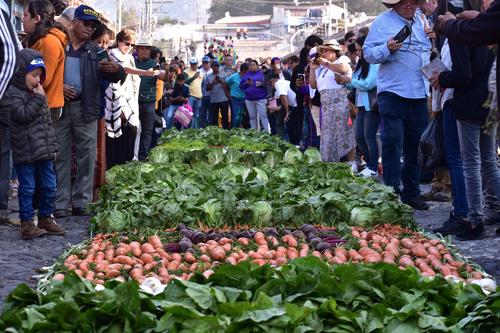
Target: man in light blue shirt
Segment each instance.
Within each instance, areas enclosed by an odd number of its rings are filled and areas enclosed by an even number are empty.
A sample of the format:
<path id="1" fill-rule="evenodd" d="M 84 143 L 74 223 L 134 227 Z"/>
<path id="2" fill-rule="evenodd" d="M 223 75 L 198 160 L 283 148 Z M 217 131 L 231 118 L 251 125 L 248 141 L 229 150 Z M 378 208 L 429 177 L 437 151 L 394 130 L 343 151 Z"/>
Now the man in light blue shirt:
<path id="1" fill-rule="evenodd" d="M 429 90 L 429 84 L 421 72 L 421 68 L 429 63 L 431 46 L 421 12 L 417 11 L 419 0 L 384 0 L 383 3 L 390 9 L 377 17 L 373 24 L 365 42 L 363 50 L 365 59 L 370 63 L 380 64 L 377 82 L 377 87 L 379 107 L 383 123 L 382 140 L 382 156 L 384 181 L 386 185 L 394 187 L 396 192 L 400 194 L 402 201 L 417 209 L 428 209 L 429 207 L 420 197 L 420 171 L 417 160 L 419 140 L 428 122 L 427 97 Z M 411 34 L 402 42 L 393 39 L 405 25 L 410 28 Z M 404 163 L 401 169 L 400 158 L 403 152 Z M 400 187 L 401 181 L 403 185 L 402 191 Z"/>

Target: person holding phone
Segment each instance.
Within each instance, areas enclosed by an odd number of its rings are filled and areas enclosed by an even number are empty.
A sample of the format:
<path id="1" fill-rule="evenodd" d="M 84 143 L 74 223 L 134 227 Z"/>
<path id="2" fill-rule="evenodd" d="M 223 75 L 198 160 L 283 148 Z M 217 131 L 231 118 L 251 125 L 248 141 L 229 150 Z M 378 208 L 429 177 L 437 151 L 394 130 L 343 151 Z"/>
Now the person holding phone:
<path id="1" fill-rule="evenodd" d="M 363 55 L 368 63 L 380 64 L 377 80 L 377 87 L 379 110 L 384 126 L 382 132 L 382 150 L 383 176 L 385 184 L 393 187 L 396 193 L 400 194 L 402 201 L 416 209 L 422 210 L 429 209 L 429 205 L 420 197 L 420 170 L 418 166 L 418 147 L 420 138 L 428 123 L 428 115 L 427 98 L 430 91 L 429 83 L 423 75 L 421 69 L 430 62 L 431 48 L 431 43 L 425 29 L 425 24 L 421 16 L 417 11 L 420 0 L 383 0 L 383 4 L 390 9 L 379 15 L 373 23 L 364 44 Z M 404 162 L 401 168 L 401 158 L 402 154 Z M 403 188 L 399 188 L 402 182 Z"/>
<path id="2" fill-rule="evenodd" d="M 270 127 L 267 112 L 267 89 L 264 74 L 259 68 L 259 63 L 255 60 L 251 60 L 249 66 L 249 71 L 241 78 L 240 87 L 245 93 L 245 103 L 249 114 L 251 127 L 253 129 L 258 129 L 258 117 L 260 121 L 264 130 L 270 133 Z"/>
<path id="3" fill-rule="evenodd" d="M 318 90 L 321 96 L 322 115 L 320 152 L 323 162 L 340 162 L 342 158 L 346 157 L 350 165 L 354 168 L 354 148 L 356 147 L 353 127 L 348 125 L 349 119 L 349 107 L 347 97 L 347 90 L 339 83 L 343 76 L 352 76 L 352 71 L 349 58 L 340 54 L 341 46 L 337 41 L 333 40 L 328 44 L 324 44 L 317 47 L 317 56 L 312 59 L 310 65 L 309 83 L 312 88 Z"/>

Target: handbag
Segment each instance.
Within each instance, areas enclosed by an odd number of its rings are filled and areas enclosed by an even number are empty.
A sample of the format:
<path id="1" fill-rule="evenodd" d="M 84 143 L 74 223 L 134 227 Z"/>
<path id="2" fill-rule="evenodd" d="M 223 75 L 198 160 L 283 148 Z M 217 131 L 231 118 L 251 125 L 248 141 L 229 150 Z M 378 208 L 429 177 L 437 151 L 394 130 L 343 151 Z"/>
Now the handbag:
<path id="1" fill-rule="evenodd" d="M 193 112 L 191 107 L 188 103 L 178 107 L 174 115 L 174 119 L 180 124 L 184 127 L 187 128 L 191 122 L 193 117 Z"/>

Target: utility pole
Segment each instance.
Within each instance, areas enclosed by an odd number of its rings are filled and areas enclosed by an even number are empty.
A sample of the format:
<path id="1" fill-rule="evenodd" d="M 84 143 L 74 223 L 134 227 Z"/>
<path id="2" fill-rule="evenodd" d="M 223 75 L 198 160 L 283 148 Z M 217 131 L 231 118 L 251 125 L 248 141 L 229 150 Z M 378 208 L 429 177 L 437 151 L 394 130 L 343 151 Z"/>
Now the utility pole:
<path id="1" fill-rule="evenodd" d="M 118 32 L 121 30 L 122 24 L 122 0 L 116 0 L 116 6 L 117 4 L 116 13 L 116 32 Z"/>
<path id="2" fill-rule="evenodd" d="M 344 0 L 343 4 L 344 10 L 344 21 L 345 33 L 349 32 L 348 31 L 348 23 L 349 19 L 348 6 L 346 2 Z"/>
<path id="3" fill-rule="evenodd" d="M 332 35 L 332 26 L 331 28 L 332 22 L 332 0 L 329 0 L 328 14 L 328 18 L 327 35 L 328 37 Z"/>

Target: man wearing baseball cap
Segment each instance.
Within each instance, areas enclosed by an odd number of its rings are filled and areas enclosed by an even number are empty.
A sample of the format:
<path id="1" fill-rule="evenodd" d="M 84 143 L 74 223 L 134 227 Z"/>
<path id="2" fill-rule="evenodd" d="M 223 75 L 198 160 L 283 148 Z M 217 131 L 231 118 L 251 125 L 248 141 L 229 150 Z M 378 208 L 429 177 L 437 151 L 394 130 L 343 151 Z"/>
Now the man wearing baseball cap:
<path id="1" fill-rule="evenodd" d="M 65 104 L 61 118 L 56 124 L 56 135 L 58 150 L 56 158 L 56 168 L 58 179 L 58 184 L 55 217 L 66 217 L 68 208 L 72 207 L 72 214 L 76 216 L 87 215 L 86 206 L 92 200 L 93 188 L 94 168 L 96 155 L 97 133 L 97 125 L 100 109 L 100 78 L 113 82 L 117 82 L 126 75 L 122 67 L 112 62 L 99 62 L 98 53 L 101 49 L 90 40 L 93 33 L 99 23 L 99 15 L 92 7 L 81 5 L 75 9 L 74 18 L 71 24 L 71 39 L 65 50 L 64 92 Z M 71 181 L 71 148 L 74 143 L 76 150 L 76 156 L 77 172 L 75 181 L 72 188 Z"/>
<path id="2" fill-rule="evenodd" d="M 394 188 L 404 202 L 416 209 L 423 210 L 430 208 L 420 197 L 420 171 L 417 160 L 419 140 L 428 122 L 427 96 L 429 92 L 429 83 L 423 75 L 421 69 L 430 62 L 431 43 L 426 33 L 425 25 L 421 16 L 417 11 L 420 0 L 385 0 L 381 2 L 390 9 L 379 15 L 372 25 L 363 47 L 364 57 L 369 63 L 380 64 L 377 83 L 378 101 L 380 111 L 384 126 L 382 134 L 382 148 L 383 176 L 385 184 Z M 404 163 L 401 168 L 400 158 L 403 153 Z M 403 188 L 399 188 L 402 182 Z"/>
<path id="3" fill-rule="evenodd" d="M 200 112 L 203 94 L 202 91 L 202 84 L 205 77 L 203 73 L 198 69 L 198 59 L 195 57 L 191 57 L 189 60 L 190 67 L 184 71 L 185 76 L 186 74 L 187 79 L 185 83 L 189 86 L 190 94 L 189 103 L 193 111 L 193 119 L 191 125 L 192 128 L 201 128 L 200 124 L 202 121 L 200 116 Z"/>
<path id="4" fill-rule="evenodd" d="M 199 71 L 204 75 L 204 79 L 202 85 L 202 102 L 200 110 L 200 121 L 199 126 L 202 128 L 206 127 L 208 123 L 209 114 L 211 106 L 210 97 L 210 93 L 207 89 L 207 76 L 212 73 L 211 63 L 212 59 L 206 55 L 202 57 L 202 65 Z"/>

